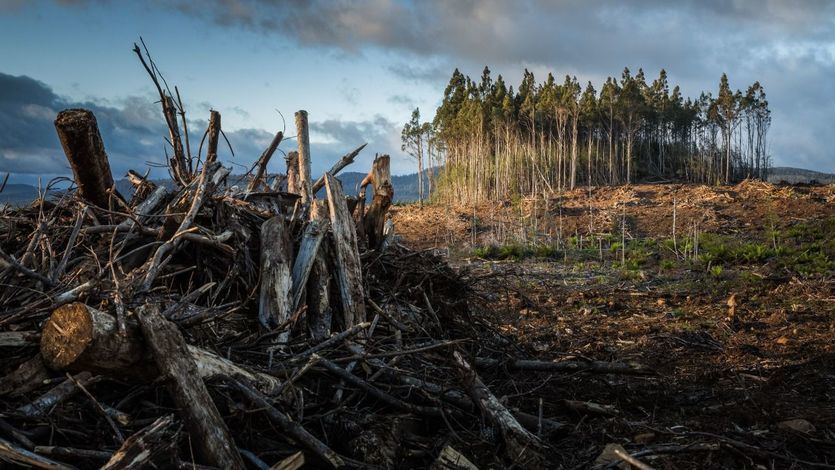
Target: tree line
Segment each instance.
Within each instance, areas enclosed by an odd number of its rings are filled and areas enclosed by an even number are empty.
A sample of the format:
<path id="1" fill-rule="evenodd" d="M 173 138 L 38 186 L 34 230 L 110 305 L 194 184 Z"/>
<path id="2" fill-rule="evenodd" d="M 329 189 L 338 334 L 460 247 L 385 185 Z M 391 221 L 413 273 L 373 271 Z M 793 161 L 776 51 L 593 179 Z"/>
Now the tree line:
<path id="1" fill-rule="evenodd" d="M 619 80 L 609 76 L 598 92 L 590 81 L 582 88 L 576 77 L 568 76 L 559 84 L 550 72 L 544 82 L 537 83 L 533 73 L 525 69 L 519 88 L 508 87 L 500 74 L 494 81 L 487 66 L 477 83 L 456 68 L 444 92 L 443 100 L 431 122 L 422 122 L 419 110 L 415 109 L 402 134 L 403 150 L 417 160 L 422 190 L 441 198 L 467 201 L 532 196 L 585 186 L 628 184 L 639 181 L 676 181 L 715 184 L 728 183 L 744 178 L 766 179 L 770 161 L 766 139 L 771 120 L 764 88 L 756 81 L 744 91 L 733 91 L 723 73 L 716 96 L 704 91 L 695 99 L 683 97 L 679 86 L 670 87 L 665 69 L 649 84 L 641 68 L 634 76 L 626 67 Z M 437 178 L 430 172 L 437 167 Z"/>

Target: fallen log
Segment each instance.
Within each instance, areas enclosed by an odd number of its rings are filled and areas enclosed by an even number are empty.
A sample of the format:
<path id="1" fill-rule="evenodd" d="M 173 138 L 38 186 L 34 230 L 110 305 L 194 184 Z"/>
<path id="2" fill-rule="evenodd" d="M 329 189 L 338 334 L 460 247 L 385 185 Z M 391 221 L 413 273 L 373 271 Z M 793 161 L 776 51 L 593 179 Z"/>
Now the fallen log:
<path id="1" fill-rule="evenodd" d="M 307 431 L 304 427 L 294 421 L 288 416 L 277 409 L 267 400 L 256 391 L 247 385 L 231 378 L 229 382 L 233 385 L 246 396 L 248 400 L 252 402 L 261 409 L 266 412 L 270 419 L 277 423 L 283 430 L 305 447 L 336 469 L 346 464 L 343 458 L 314 436 Z"/>
<path id="2" fill-rule="evenodd" d="M 4 460 L 24 466 L 30 466 L 43 469 L 56 470 L 70 470 L 76 468 L 71 466 L 57 462 L 24 449 L 20 448 L 5 440 L 0 437 L 0 459 Z"/>
<path id="3" fill-rule="evenodd" d="M 359 255 L 355 225 L 347 206 L 341 186 L 338 180 L 330 174 L 326 174 L 325 178 L 336 261 L 335 265 L 337 282 L 343 309 L 343 327 L 347 329 L 359 322 L 364 322 L 366 318 L 365 299 L 362 283 L 362 271 Z"/>
<path id="4" fill-rule="evenodd" d="M 63 149 L 74 175 L 79 194 L 83 199 L 98 207 L 109 209 L 111 190 L 115 187 L 108 159 L 95 117 L 91 111 L 84 109 L 68 109 L 60 112 L 54 123 Z"/>
<path id="5" fill-rule="evenodd" d="M 136 312 L 141 329 L 161 375 L 167 379 L 172 396 L 184 417 L 192 438 L 203 457 L 209 464 L 225 469 L 245 469 L 243 461 L 235 446 L 232 436 L 211 398 L 205 384 L 199 374 L 197 365 L 191 356 L 182 335 L 174 324 L 162 317 L 158 307 L 154 304 L 145 304 Z"/>
<path id="6" fill-rule="evenodd" d="M 526 468 L 543 468 L 542 456 L 539 452 L 542 444 L 536 436 L 526 430 L 509 411 L 486 386 L 469 363 L 459 351 L 454 351 L 453 356 L 455 361 L 461 371 L 471 397 L 486 418 L 499 429 L 509 454 L 516 464 Z"/>
<path id="7" fill-rule="evenodd" d="M 148 358 L 148 348 L 135 321 L 127 321 L 124 335 L 119 334 L 116 319 L 109 314 L 80 303 L 72 303 L 57 308 L 45 323 L 41 340 L 41 355 L 45 364 L 53 370 L 90 371 L 133 381 L 154 381 L 159 375 L 159 369 Z M 193 346 L 187 346 L 191 359 L 195 362 L 199 376 L 206 379 L 220 375 L 232 376 L 255 383 L 264 393 L 271 394 L 280 387 L 280 381 L 272 376 L 247 370 L 209 351 Z"/>

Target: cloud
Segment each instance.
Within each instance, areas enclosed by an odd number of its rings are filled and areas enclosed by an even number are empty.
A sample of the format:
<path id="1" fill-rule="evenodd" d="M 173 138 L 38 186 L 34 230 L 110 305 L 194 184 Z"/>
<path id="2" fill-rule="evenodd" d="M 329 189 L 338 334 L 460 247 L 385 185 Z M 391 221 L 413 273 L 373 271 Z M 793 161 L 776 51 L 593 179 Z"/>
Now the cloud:
<path id="1" fill-rule="evenodd" d="M 45 84 L 26 76 L 14 76 L 0 73 L 0 140 L 0 172 L 13 172 L 16 181 L 23 180 L 30 182 L 38 175 L 69 175 L 69 169 L 55 131 L 53 121 L 60 110 L 70 108 L 87 108 L 95 114 L 115 178 L 124 175 L 128 169 L 143 171 L 147 163 L 161 165 L 165 163 L 165 139 L 167 132 L 160 108 L 152 96 L 130 96 L 114 102 L 100 101 L 75 102 L 58 96 Z M 234 157 L 222 147 L 219 153 L 227 163 L 241 168 L 251 164 L 272 139 L 272 134 L 260 129 L 240 129 L 226 134 L 238 157 Z M 189 120 L 189 127 L 192 131 L 192 152 L 197 152 L 201 130 L 206 128 L 207 120 Z M 165 176 L 164 170 L 154 169 L 152 175 Z"/>
<path id="2" fill-rule="evenodd" d="M 161 111 L 153 96 L 132 96 L 113 101 L 76 102 L 57 96 L 48 85 L 26 76 L 14 76 L 0 73 L 0 144 L 0 171 L 13 173 L 12 182 L 33 182 L 40 176 L 70 175 L 70 171 L 56 134 L 53 123 L 58 111 L 68 108 L 87 108 L 95 113 L 114 176 L 121 177 L 130 169 L 143 172 L 147 163 L 158 166 L 165 164 L 165 138 L 168 134 Z M 374 152 L 391 154 L 394 158 L 393 167 L 394 174 L 412 171 L 408 162 L 398 159 L 400 126 L 379 115 L 367 121 L 344 121 L 333 119 L 310 123 L 314 172 L 320 173 L 326 170 L 341 156 L 365 142 L 370 144 L 357 161 L 355 168 L 369 168 Z M 220 158 L 238 174 L 247 171 L 273 138 L 273 133 L 257 128 L 242 128 L 225 133 L 236 155 L 231 155 L 222 139 L 219 150 Z M 191 153 L 197 154 L 203 129 L 208 125 L 206 119 L 190 119 L 188 123 L 191 134 Z M 285 168 L 279 152 L 271 162 L 270 172 L 283 172 Z M 285 152 L 295 148 L 297 141 L 287 138 L 279 148 Z M 151 174 L 155 177 L 166 177 L 165 169 L 154 168 Z"/>
<path id="3" fill-rule="evenodd" d="M 622 2 L 599 0 L 521 0 L 510 3 L 504 0 L 360 0 L 351 2 L 324 0 L 219 0 L 208 2 L 189 0 L 155 0 L 180 11 L 229 28 L 243 28 L 269 36 L 284 36 L 303 46 L 332 49 L 349 54 L 361 54 L 368 48 L 383 52 L 383 65 L 389 73 L 413 83 L 423 83 L 440 88 L 455 66 L 475 76 L 486 63 L 515 85 L 523 67 L 552 71 L 558 76 L 568 73 L 598 84 L 608 75 L 618 75 L 625 65 L 636 71 L 641 66 L 651 78 L 663 67 L 688 95 L 714 90 L 723 71 L 741 88 L 759 79 L 768 93 L 774 109 L 774 149 L 780 161 L 791 162 L 790 147 L 817 148 L 805 162 L 819 169 L 832 170 L 832 153 L 826 140 L 799 143 L 789 133 L 777 130 L 804 127 L 807 135 L 827 135 L 829 122 L 810 119 L 827 111 L 835 93 L 823 90 L 828 78 L 807 87 L 783 87 L 781 74 L 799 61 L 835 75 L 835 1 L 810 0 L 799 5 L 781 0 L 638 0 Z M 787 103 L 810 102 L 811 109 L 795 109 Z"/>

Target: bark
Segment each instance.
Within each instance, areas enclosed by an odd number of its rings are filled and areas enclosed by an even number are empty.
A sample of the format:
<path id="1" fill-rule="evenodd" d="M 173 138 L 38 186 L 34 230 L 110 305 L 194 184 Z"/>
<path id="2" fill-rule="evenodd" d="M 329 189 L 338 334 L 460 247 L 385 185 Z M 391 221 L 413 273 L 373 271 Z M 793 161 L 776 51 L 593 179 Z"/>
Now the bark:
<path id="1" fill-rule="evenodd" d="M 332 175 L 326 174 L 325 179 L 329 206 L 334 248 L 336 256 L 336 277 L 342 303 L 344 329 L 350 328 L 357 323 L 364 322 L 366 317 L 364 291 L 362 283 L 362 273 L 356 234 L 355 225 L 347 206 L 341 185 Z"/>
<path id="2" fill-rule="evenodd" d="M 331 278 L 330 270 L 328 266 L 328 259 L 333 259 L 332 252 L 329 244 L 320 244 L 310 270 L 306 288 L 307 318 L 308 328 L 313 339 L 317 341 L 323 340 L 330 336 L 332 319 L 332 310 L 330 304 Z M 323 220 L 326 224 L 329 216 L 326 201 L 314 200 L 311 206 L 311 212 L 310 216 L 312 220 Z M 326 230 L 322 230 L 324 237 Z"/>
<path id="3" fill-rule="evenodd" d="M 83 109 L 67 109 L 59 113 L 54 123 L 63 149 L 74 175 L 79 194 L 83 199 L 98 207 L 109 208 L 110 190 L 115 187 L 108 159 L 95 117 L 91 111 Z"/>
<path id="4" fill-rule="evenodd" d="M 197 365 L 190 355 L 185 340 L 175 325 L 161 316 L 159 309 L 156 305 L 149 304 L 141 306 L 137 313 L 139 324 L 157 366 L 161 373 L 168 381 L 171 394 L 184 417 L 192 438 L 203 457 L 209 464 L 225 469 L 245 469 L 243 461 L 234 444 L 233 438 L 210 396 L 208 390 L 199 374 Z"/>

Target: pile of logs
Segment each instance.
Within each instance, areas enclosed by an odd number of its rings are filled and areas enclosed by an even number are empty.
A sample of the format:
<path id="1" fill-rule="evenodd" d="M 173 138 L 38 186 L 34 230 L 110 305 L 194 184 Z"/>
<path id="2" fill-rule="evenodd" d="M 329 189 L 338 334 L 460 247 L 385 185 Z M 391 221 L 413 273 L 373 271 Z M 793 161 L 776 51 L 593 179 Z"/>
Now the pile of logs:
<path id="1" fill-rule="evenodd" d="M 156 67 L 136 50 L 158 89 L 173 154 L 169 157 L 170 184 L 160 184 L 131 171 L 134 195 L 118 194 L 93 113 L 78 108 L 60 112 L 54 124 L 72 170 L 76 189 L 39 199 L 27 207 L 3 209 L 0 224 L 0 348 L 5 359 L 0 367 L 0 459 L 17 464 L 49 469 L 102 466 L 106 468 L 298 468 L 306 463 L 315 467 L 397 467 L 476 468 L 472 462 L 537 468 L 547 464 L 549 437 L 564 427 L 535 410 L 508 409 L 478 373 L 522 369 L 645 374 L 641 368 L 622 364 L 509 360 L 515 348 L 471 312 L 466 282 L 440 259 L 399 245 L 386 218 L 393 196 L 389 156 L 378 156 L 355 196 L 347 196 L 336 176 L 365 146 L 350 152 L 314 181 L 306 111 L 296 112 L 297 149 L 287 153 L 285 174 L 270 174 L 266 168 L 284 138 L 280 131 L 246 175 L 234 177 L 218 160 L 218 145 L 222 140 L 221 115 L 212 111 L 205 137 L 206 156 L 192 155 L 180 98 L 159 85 Z"/>

